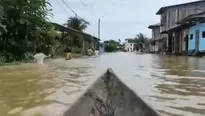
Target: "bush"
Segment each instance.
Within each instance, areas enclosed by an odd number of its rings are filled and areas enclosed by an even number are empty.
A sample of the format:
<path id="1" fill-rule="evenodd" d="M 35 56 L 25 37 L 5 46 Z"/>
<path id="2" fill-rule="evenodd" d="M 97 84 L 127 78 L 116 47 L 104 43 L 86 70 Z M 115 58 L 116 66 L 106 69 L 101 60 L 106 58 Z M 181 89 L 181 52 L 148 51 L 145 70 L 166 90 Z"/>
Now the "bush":
<path id="1" fill-rule="evenodd" d="M 4 64 L 6 61 L 6 57 L 2 55 L 0 55 L 0 65 Z"/>
<path id="2" fill-rule="evenodd" d="M 117 51 L 117 47 L 118 46 L 114 45 L 110 44 L 112 45 L 106 45 L 105 47 L 105 51 L 108 52 L 116 52 Z"/>
<path id="3" fill-rule="evenodd" d="M 75 47 L 77 48 L 72 48 L 72 53 L 74 53 L 81 54 L 82 50 L 82 48 L 79 48 Z"/>
<path id="4" fill-rule="evenodd" d="M 26 63 L 27 62 L 30 62 L 34 60 L 33 54 L 32 54 L 28 52 L 24 54 L 25 58 Z"/>

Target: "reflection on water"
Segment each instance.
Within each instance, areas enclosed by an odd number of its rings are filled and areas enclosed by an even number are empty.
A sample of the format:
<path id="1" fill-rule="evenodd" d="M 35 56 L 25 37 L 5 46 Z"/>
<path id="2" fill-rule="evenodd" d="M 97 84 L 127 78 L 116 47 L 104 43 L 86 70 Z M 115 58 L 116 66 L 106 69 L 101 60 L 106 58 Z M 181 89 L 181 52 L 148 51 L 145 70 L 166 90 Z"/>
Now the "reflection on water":
<path id="1" fill-rule="evenodd" d="M 160 82 L 157 82 L 155 87 L 157 91 L 157 95 L 151 96 L 157 103 L 161 105 L 162 109 L 158 108 L 160 109 L 158 111 L 165 115 L 172 116 L 200 116 L 205 115 L 205 71 L 205 67 L 204 62 L 205 64 L 205 59 L 183 57 L 165 56 L 155 56 L 155 61 L 157 61 L 156 65 L 159 65 L 161 69 L 165 69 L 167 71 L 161 72 L 164 73 L 160 75 L 159 73 L 154 74 L 150 75 L 157 78 Z"/>
<path id="2" fill-rule="evenodd" d="M 205 115 L 205 59 L 183 57 L 152 55 L 139 55 L 132 53 L 117 53 L 113 54 L 105 54 L 99 57 L 93 58 L 89 58 L 75 59 L 68 61 L 62 59 L 48 60 L 44 63 L 48 66 L 40 66 L 33 64 L 26 64 L 15 66 L 0 67 L 0 110 L 1 108 L 0 116 L 37 116 L 41 115 L 46 116 L 61 116 L 65 110 L 69 108 L 72 103 L 85 91 L 88 86 L 108 68 L 113 68 L 117 75 L 146 102 L 163 116 L 201 116 Z"/>

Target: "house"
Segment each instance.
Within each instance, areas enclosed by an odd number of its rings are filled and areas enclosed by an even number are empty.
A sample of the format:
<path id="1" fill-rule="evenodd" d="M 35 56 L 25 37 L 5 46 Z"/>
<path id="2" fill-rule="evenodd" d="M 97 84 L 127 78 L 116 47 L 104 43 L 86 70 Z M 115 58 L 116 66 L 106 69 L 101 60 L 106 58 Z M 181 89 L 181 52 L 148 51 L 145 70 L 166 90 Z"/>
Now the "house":
<path id="1" fill-rule="evenodd" d="M 163 7 L 158 10 L 156 14 L 161 16 L 161 20 L 160 33 L 162 34 L 166 34 L 166 36 L 167 37 L 163 38 L 167 40 L 167 52 L 178 54 L 176 53 L 185 53 L 189 50 L 186 48 L 190 48 L 188 46 L 188 39 L 185 39 L 188 37 L 189 31 L 189 25 L 183 24 L 184 25 L 178 24 L 177 23 L 178 21 L 192 14 L 201 13 L 199 12 L 205 11 L 205 2 L 204 0 L 200 0 L 200 1 L 191 2 L 187 3 L 174 5 Z"/>
<path id="2" fill-rule="evenodd" d="M 136 44 L 136 43 L 134 39 L 125 39 L 125 50 L 128 52 L 132 52 L 136 50 L 136 46 L 135 48 Z"/>
<path id="3" fill-rule="evenodd" d="M 191 15 L 190 15 L 179 21 L 176 23 L 183 25 L 189 25 L 189 31 L 188 35 L 189 33 L 188 40 L 188 50 L 191 51 L 195 51 L 194 54 L 200 52 L 205 53 L 205 13 L 204 11 L 199 13 L 198 13 Z"/>
<path id="4" fill-rule="evenodd" d="M 159 23 L 157 24 L 151 25 L 147 28 L 152 29 L 152 41 L 155 42 L 151 45 L 153 46 L 152 49 L 153 52 L 163 52 L 164 43 L 166 46 L 166 35 L 164 34 L 160 34 L 160 28 L 161 24 Z"/>
<path id="5" fill-rule="evenodd" d="M 70 37 L 69 37 L 70 39 L 72 35 L 75 39 L 73 40 L 77 40 L 78 39 L 82 41 L 82 51 L 86 51 L 85 50 L 89 48 L 87 47 L 92 47 L 94 49 L 98 48 L 99 50 L 100 44 L 100 39 L 89 34 L 82 32 L 79 31 L 71 28 L 65 27 L 62 25 L 52 22 L 51 23 L 55 28 L 57 30 L 61 32 L 63 36 L 66 33 L 64 32 L 69 33 Z M 64 40 L 65 41 L 64 44 L 65 44 L 64 46 L 68 45 L 67 44 L 67 43 L 71 43 L 72 46 L 73 42 L 73 41 L 70 40 L 70 42 L 68 42 Z M 65 39 L 64 37 L 63 39 Z"/>

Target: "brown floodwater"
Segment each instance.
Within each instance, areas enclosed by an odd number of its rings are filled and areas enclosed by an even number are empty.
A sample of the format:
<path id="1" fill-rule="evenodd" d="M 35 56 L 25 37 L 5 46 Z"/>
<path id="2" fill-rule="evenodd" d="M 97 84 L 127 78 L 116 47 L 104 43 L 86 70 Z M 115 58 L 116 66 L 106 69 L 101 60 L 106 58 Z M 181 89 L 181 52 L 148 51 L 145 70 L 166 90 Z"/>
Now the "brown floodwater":
<path id="1" fill-rule="evenodd" d="M 141 55 L 133 53 L 126 53 L 118 52 L 120 53 L 104 54 L 98 57 L 73 59 L 69 61 L 65 61 L 64 59 L 49 59 L 45 61 L 46 66 L 41 66 L 34 64 L 25 64 L 13 66 L 4 66 L 0 67 L 0 116 L 61 116 L 70 106 L 86 89 L 89 85 L 103 73 L 104 73 L 107 68 L 112 68 L 116 74 L 148 104 L 163 116 L 201 116 L 205 115 L 205 59 L 201 58 L 168 56 L 147 54 Z"/>

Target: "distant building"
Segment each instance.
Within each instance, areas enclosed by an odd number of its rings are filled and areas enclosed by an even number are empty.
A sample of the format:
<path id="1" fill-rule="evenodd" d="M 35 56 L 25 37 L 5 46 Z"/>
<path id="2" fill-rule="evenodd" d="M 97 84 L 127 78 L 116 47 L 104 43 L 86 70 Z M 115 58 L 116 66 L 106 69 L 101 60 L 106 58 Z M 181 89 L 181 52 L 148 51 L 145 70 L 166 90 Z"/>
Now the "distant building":
<path id="1" fill-rule="evenodd" d="M 136 43 L 134 39 L 125 39 L 125 50 L 128 52 L 132 52 L 136 50 Z"/>

